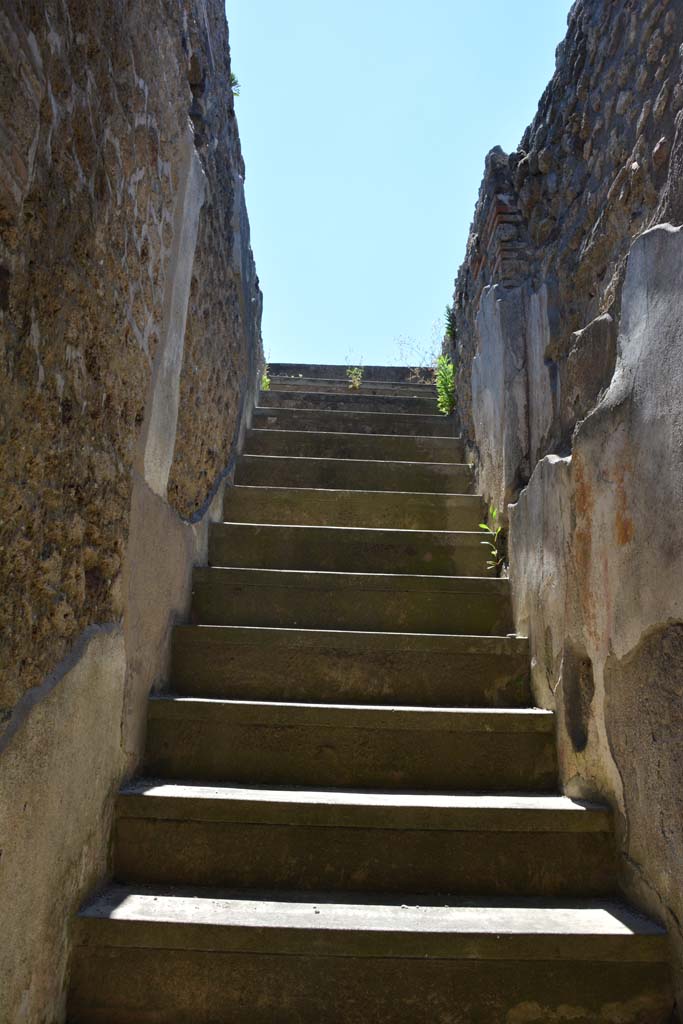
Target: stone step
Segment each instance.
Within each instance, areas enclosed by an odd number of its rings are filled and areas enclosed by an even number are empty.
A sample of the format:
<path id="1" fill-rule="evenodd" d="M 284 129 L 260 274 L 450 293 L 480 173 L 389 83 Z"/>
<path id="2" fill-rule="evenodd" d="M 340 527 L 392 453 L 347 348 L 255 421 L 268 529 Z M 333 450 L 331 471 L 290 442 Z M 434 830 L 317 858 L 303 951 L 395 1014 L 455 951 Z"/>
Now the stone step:
<path id="1" fill-rule="evenodd" d="M 561 796 L 529 794 L 501 795 L 456 795 L 332 789 L 313 789 L 167 782 L 141 778 L 127 785 L 117 797 L 114 837 L 114 876 L 118 881 L 297 890 L 454 892 L 464 896 L 593 896 L 614 893 L 616 869 L 610 809 Z"/>
<path id="2" fill-rule="evenodd" d="M 440 437 L 329 432 L 310 430 L 285 430 L 252 428 L 247 433 L 244 445 L 244 455 L 293 456 L 313 458 L 434 463 L 460 464 L 464 457 L 464 448 L 461 439 L 452 437 Z"/>
<path id="3" fill-rule="evenodd" d="M 335 490 L 316 488 L 251 487 L 242 485 L 226 488 L 224 503 L 224 519 L 233 522 L 264 524 L 354 527 L 377 529 L 438 530 L 476 532 L 485 512 L 484 500 L 478 495 L 439 495 L 410 492 Z"/>
<path id="4" fill-rule="evenodd" d="M 472 637 L 453 635 L 271 629 L 252 627 L 176 626 L 172 634 L 171 684 L 174 691 L 185 695 L 256 700 L 449 706 L 525 707 L 530 704 L 528 641 L 524 638 Z"/>
<path id="5" fill-rule="evenodd" d="M 393 392 L 385 394 L 364 390 L 330 393 L 313 390 L 307 391 L 283 388 L 278 390 L 261 391 L 258 400 L 258 407 L 265 408 L 314 409 L 332 411 L 349 411 L 373 413 L 396 413 L 434 415 L 438 413 L 435 394 L 428 394 L 423 397 L 397 394 Z M 453 436 L 452 428 L 448 433 Z"/>
<path id="6" fill-rule="evenodd" d="M 509 581 L 505 579 L 452 576 L 310 571 L 273 569 L 200 567 L 193 572 L 192 619 L 197 624 L 254 626 L 355 631 L 491 635 L 503 636 L 514 631 L 511 608 Z M 294 552 L 286 545 L 283 550 L 289 555 Z M 245 554 L 241 551 L 238 560 L 242 561 Z"/>
<path id="7" fill-rule="evenodd" d="M 235 482 L 244 485 L 363 490 L 380 490 L 398 492 L 424 492 L 446 494 L 462 494 L 471 492 L 473 483 L 473 468 L 465 464 L 409 462 L 383 460 L 266 456 L 242 454 L 237 460 Z"/>
<path id="8" fill-rule="evenodd" d="M 347 372 L 349 364 L 313 364 L 291 363 L 270 363 L 268 369 L 271 380 L 278 377 L 301 377 L 313 379 L 333 379 L 348 384 Z M 415 376 L 416 368 L 409 367 L 371 365 L 362 367 L 363 372 L 362 381 L 367 382 L 413 383 Z M 426 376 L 432 371 L 428 368 L 417 368 L 421 376 Z"/>
<path id="9" fill-rule="evenodd" d="M 434 383 L 414 381 L 402 382 L 380 381 L 362 381 L 358 389 L 351 388 L 348 379 L 333 378 L 279 377 L 272 376 L 270 391 L 294 393 L 295 392 L 321 393 L 341 395 L 383 395 L 399 397 L 428 397 L 434 404 L 436 400 L 436 389 Z"/>
<path id="10" fill-rule="evenodd" d="M 296 432 L 305 431 L 325 436 L 331 434 L 344 434 L 346 445 L 359 435 L 379 435 L 384 439 L 390 436 L 395 447 L 399 437 L 420 438 L 444 438 L 456 441 L 453 417 L 395 412 L 315 409 L 299 408 L 255 408 L 252 419 L 252 428 L 258 430 Z M 456 445 L 457 461 L 462 461 L 464 450 L 462 443 Z M 440 460 L 444 459 L 438 448 L 435 455 Z M 380 445 L 372 445 L 373 452 Z M 352 457 L 357 453 L 354 446 Z M 264 441 L 259 438 L 261 448 Z M 452 449 L 443 449 L 448 453 Z"/>
<path id="11" fill-rule="evenodd" d="M 389 789 L 448 789 L 478 791 L 550 791 L 557 785 L 553 713 L 537 709 L 448 709 L 215 700 L 164 695 L 149 702 L 146 774 L 167 779 L 189 779 L 273 785 L 363 787 Z"/>
<path id="12" fill-rule="evenodd" d="M 304 1024 L 436 1024 L 507 1024 L 572 1020 L 579 1024 L 668 1024 L 673 1006 L 665 933 L 659 926 L 614 900 L 474 901 L 427 899 L 418 895 L 341 897 L 328 893 L 268 894 L 113 885 L 90 902 L 77 918 L 69 1018 L 75 1024 L 150 1024 L 152 1019 L 169 1024 L 270 1024 L 295 1021 Z"/>
<path id="13" fill-rule="evenodd" d="M 486 577 L 487 548 L 482 542 L 481 533 L 472 532 L 364 529 L 353 527 L 329 527 L 228 523 L 211 524 L 209 535 L 209 563 L 213 566 L 222 566 L 338 572 L 357 572 L 382 573 L 390 567 L 397 573 Z"/>
<path id="14" fill-rule="evenodd" d="M 114 875 L 117 881 L 246 888 L 388 892 L 456 892 L 463 896 L 600 896 L 614 892 L 615 866 L 609 809 L 563 797 L 532 795 L 494 796 L 462 796 L 335 790 L 167 782 L 142 778 L 127 785 L 117 799 L 114 851 Z"/>
<path id="15" fill-rule="evenodd" d="M 409 894 L 387 897 L 317 893 L 268 894 L 113 885 L 84 907 L 76 922 L 69 1018 L 74 1024 L 207 1024 L 273 1024 L 277 1021 L 305 1024 L 436 1024 L 507 1024 L 572 1020 L 579 1024 L 668 1024 L 674 1007 L 665 934 L 660 927 L 614 900 L 471 901 L 435 899 Z"/>

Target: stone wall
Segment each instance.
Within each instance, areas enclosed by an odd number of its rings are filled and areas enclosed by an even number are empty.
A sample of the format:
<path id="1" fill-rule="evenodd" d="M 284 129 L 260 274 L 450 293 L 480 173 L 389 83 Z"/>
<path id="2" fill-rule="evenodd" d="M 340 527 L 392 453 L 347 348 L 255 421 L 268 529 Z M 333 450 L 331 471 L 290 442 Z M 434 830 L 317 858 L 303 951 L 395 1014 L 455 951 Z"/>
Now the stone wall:
<path id="1" fill-rule="evenodd" d="M 509 156 L 498 149 L 489 154 L 466 254 L 455 288 L 458 409 L 483 492 L 509 519 L 511 572 L 518 630 L 531 636 L 533 690 L 540 705 L 557 709 L 561 775 L 567 793 L 608 798 L 615 810 L 624 891 L 669 927 L 679 1002 L 683 1008 L 683 579 L 680 549 L 680 511 L 683 494 L 683 141 L 683 6 L 678 0 L 577 0 L 569 15 L 567 39 L 558 47 L 556 72 L 517 151 Z"/>
<path id="2" fill-rule="evenodd" d="M 221 0 L 86 3 L 82 0 L 11 0 L 0 5 L 0 501 L 0 897 L 3 941 L 0 945 L 0 1022 L 61 1021 L 69 948 L 69 919 L 83 895 L 106 874 L 112 798 L 119 784 L 139 764 L 147 694 L 166 680 L 169 628 L 187 609 L 191 564 L 205 560 L 207 523 L 219 514 L 222 489 L 252 405 L 262 357 L 260 338 L 261 298 L 251 253 L 243 190 L 244 171 L 232 97 L 227 25 Z"/>

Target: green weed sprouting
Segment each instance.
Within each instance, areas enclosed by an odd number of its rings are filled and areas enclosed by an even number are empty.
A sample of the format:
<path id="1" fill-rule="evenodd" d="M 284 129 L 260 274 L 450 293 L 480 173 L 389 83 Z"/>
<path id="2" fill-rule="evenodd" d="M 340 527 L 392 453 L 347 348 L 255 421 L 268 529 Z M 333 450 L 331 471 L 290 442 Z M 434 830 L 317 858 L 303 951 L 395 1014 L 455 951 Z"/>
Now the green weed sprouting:
<path id="1" fill-rule="evenodd" d="M 263 370 L 261 381 L 261 391 L 269 391 L 271 387 L 271 382 L 268 371 L 269 369 L 268 365 L 266 364 Z"/>
<path id="2" fill-rule="evenodd" d="M 455 309 L 453 305 L 447 305 L 445 309 L 445 331 L 444 335 L 446 340 L 452 343 L 454 343 L 456 339 L 456 328 Z"/>
<path id="3" fill-rule="evenodd" d="M 437 406 L 440 412 L 445 415 L 449 415 L 453 412 L 455 405 L 455 374 L 454 365 L 451 359 L 443 354 L 437 357 L 435 380 L 437 392 Z"/>
<path id="4" fill-rule="evenodd" d="M 348 367 L 346 370 L 346 374 L 349 381 L 349 388 L 355 390 L 359 390 L 362 382 L 364 372 L 363 367 Z"/>
<path id="5" fill-rule="evenodd" d="M 488 514 L 491 524 L 483 522 L 478 524 L 480 529 L 486 533 L 487 539 L 480 542 L 489 548 L 491 552 L 486 563 L 487 569 L 499 575 L 505 563 L 506 554 L 505 535 L 502 525 L 497 525 L 498 511 L 491 505 Z"/>
<path id="6" fill-rule="evenodd" d="M 240 85 L 239 81 L 234 73 L 230 71 L 230 88 L 232 92 L 233 96 L 238 97 L 240 94 Z"/>

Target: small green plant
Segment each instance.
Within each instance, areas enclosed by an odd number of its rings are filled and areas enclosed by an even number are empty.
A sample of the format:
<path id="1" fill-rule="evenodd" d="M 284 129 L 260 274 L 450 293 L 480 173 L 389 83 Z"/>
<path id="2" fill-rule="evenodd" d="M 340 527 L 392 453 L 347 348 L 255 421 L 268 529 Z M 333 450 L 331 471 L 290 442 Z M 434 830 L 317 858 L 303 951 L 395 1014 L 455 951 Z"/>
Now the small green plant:
<path id="1" fill-rule="evenodd" d="M 359 390 L 362 382 L 364 370 L 362 366 L 358 366 L 354 367 L 347 367 L 346 374 L 349 381 L 349 388 L 353 390 Z"/>
<path id="2" fill-rule="evenodd" d="M 271 382 L 268 371 L 269 369 L 268 365 L 266 364 L 263 370 L 261 381 L 261 391 L 269 391 L 271 387 Z"/>
<path id="3" fill-rule="evenodd" d="M 230 88 L 233 94 L 233 96 L 238 97 L 240 94 L 240 85 L 239 81 L 234 73 L 230 71 Z"/>
<path id="4" fill-rule="evenodd" d="M 456 327 L 455 310 L 453 305 L 447 305 L 445 309 L 445 330 L 444 335 L 446 340 L 451 343 L 454 343 L 456 339 Z"/>
<path id="5" fill-rule="evenodd" d="M 435 381 L 437 392 L 437 406 L 440 412 L 445 415 L 449 415 L 453 412 L 455 405 L 455 374 L 454 365 L 451 359 L 444 355 L 440 355 L 437 359 Z"/>
<path id="6" fill-rule="evenodd" d="M 488 513 L 489 523 L 484 522 L 479 523 L 479 527 L 488 537 L 480 542 L 491 550 L 486 564 L 487 569 L 494 572 L 498 576 L 503 568 L 506 558 L 505 532 L 502 526 L 497 523 L 498 513 L 496 508 L 491 506 Z"/>

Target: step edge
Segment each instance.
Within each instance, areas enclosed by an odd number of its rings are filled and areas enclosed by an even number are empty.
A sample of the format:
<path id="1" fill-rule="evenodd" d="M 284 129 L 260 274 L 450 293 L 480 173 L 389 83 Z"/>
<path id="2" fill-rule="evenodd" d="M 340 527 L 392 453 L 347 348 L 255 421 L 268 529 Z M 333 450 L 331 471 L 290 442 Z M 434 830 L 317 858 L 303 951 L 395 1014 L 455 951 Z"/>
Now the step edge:
<path id="1" fill-rule="evenodd" d="M 317 391 L 313 388 L 307 389 L 293 389 L 272 386 L 268 391 L 259 391 L 257 395 L 257 404 L 254 408 L 271 408 L 260 404 L 263 400 L 288 398 L 293 395 L 301 396 L 302 400 L 326 400 L 344 398 L 350 401 L 349 411 L 354 411 L 352 407 L 354 402 L 386 402 L 391 409 L 391 402 L 400 403 L 421 403 L 428 404 L 431 408 L 424 415 L 444 415 L 430 410 L 436 409 L 437 395 L 436 390 L 422 394 L 407 393 L 413 389 L 406 389 L 406 394 L 392 393 L 387 391 L 373 394 L 368 391 L 357 391 L 349 389 L 345 391 Z M 272 408 L 296 408 L 296 406 L 279 406 L 273 405 Z M 340 408 L 338 411 L 347 411 Z"/>
<path id="2" fill-rule="evenodd" d="M 187 696 L 174 693 L 150 695 L 148 706 L 148 718 L 157 721 L 210 721 L 223 716 L 232 719 L 231 725 L 291 726 L 297 728 L 366 730 L 379 731 L 415 731 L 464 733 L 474 735 L 554 735 L 555 712 L 537 708 L 438 708 L 417 706 L 340 704 L 287 701 L 266 701 Z M 272 723 L 267 720 L 268 713 L 277 717 L 277 721 Z M 283 721 L 288 714 L 292 716 L 292 723 Z M 302 721 L 293 721 L 298 715 Z"/>
<path id="3" fill-rule="evenodd" d="M 407 573 L 374 573 L 340 570 L 318 570 L 233 566 L 223 564 L 192 567 L 193 584 L 202 585 L 209 581 L 227 588 L 290 589 L 317 591 L 323 590 L 343 594 L 353 588 L 355 593 L 392 592 L 427 596 L 433 593 L 448 595 L 467 594 L 490 598 L 509 598 L 510 579 L 483 575 L 479 576 Z"/>
<path id="4" fill-rule="evenodd" d="M 498 635 L 482 634 L 439 634 L 379 631 L 345 630 L 321 630 L 286 627 L 249 626 L 236 624 L 230 625 L 205 625 L 179 624 L 173 627 L 173 633 L 196 636 L 201 635 L 207 638 L 226 638 L 237 635 L 237 631 L 244 632 L 245 637 L 253 637 L 256 644 L 256 633 L 265 631 L 282 639 L 303 639 L 316 640 L 329 637 L 330 643 L 343 640 L 347 642 L 352 638 L 360 640 L 371 638 L 381 639 L 394 650 L 397 642 L 412 639 L 432 644 L 438 640 L 442 641 L 446 653 L 450 653 L 449 648 L 469 645 L 518 647 L 520 651 L 528 652 L 529 637 L 515 634 Z"/>
<path id="5" fill-rule="evenodd" d="M 372 410 L 337 409 L 321 409 L 301 407 L 281 406 L 265 406 L 255 405 L 253 411 L 254 413 L 264 417 L 284 413 L 288 415 L 295 413 L 312 413 L 323 416 L 358 416 L 383 417 L 389 419 L 409 420 L 413 419 L 427 420 L 440 424 L 448 425 L 448 417 L 439 414 L 414 412 L 414 413 L 396 411 L 392 412 L 384 412 Z M 462 442 L 462 438 L 451 435 L 443 435 L 452 440 L 458 440 Z M 267 428 L 252 428 L 256 429 L 269 429 Z M 371 435 L 375 436 L 387 436 L 385 435 Z M 422 399 L 414 399 L 418 401 Z"/>
<path id="6" fill-rule="evenodd" d="M 362 496 L 390 496 L 416 498 L 461 499 L 466 499 L 472 504 L 478 504 L 485 505 L 483 496 L 464 492 L 434 492 L 375 490 L 366 489 L 330 488 L 300 487 L 269 485 L 233 484 L 225 491 L 225 501 L 235 491 L 288 492 L 295 494 L 300 494 L 308 492 L 326 495 L 346 495 L 351 497 Z"/>
<path id="7" fill-rule="evenodd" d="M 265 894 L 192 889 L 192 895 L 145 887 L 110 886 L 89 900 L 76 914 L 76 947 L 188 949 L 210 952 L 246 952 L 287 955 L 328 956 L 356 956 L 366 958 L 415 958 L 552 961 L 562 960 L 665 964 L 669 962 L 667 932 L 655 922 L 615 900 L 588 900 L 579 905 L 556 900 L 507 908 L 484 901 L 450 908 L 451 928 L 424 927 L 424 914 L 414 915 L 414 910 L 425 907 L 425 896 L 401 895 L 407 913 L 404 920 L 372 927 L 367 924 L 367 902 L 359 898 L 356 906 L 365 919 L 364 926 L 348 918 L 337 924 L 328 921 L 329 894 L 312 893 L 307 901 L 287 901 L 287 893 L 279 893 L 279 899 L 263 900 Z M 127 917 L 109 906 L 126 898 L 139 901 L 137 915 L 129 909 Z M 311 910 L 295 922 L 277 918 L 283 907 Z M 220 921 L 220 912 L 241 911 L 242 921 Z M 471 923 L 473 909 L 490 922 L 487 928 Z M 534 927 L 513 924 L 524 917 L 521 911 L 534 915 Z M 145 899 L 157 917 L 142 914 Z M 570 929 L 566 914 L 573 914 L 574 928 Z M 399 911 L 398 900 L 390 908 Z M 594 917 L 600 915 L 600 928 Z"/>
<path id="8" fill-rule="evenodd" d="M 462 462 L 458 463 L 381 459 L 337 458 L 326 456 L 314 456 L 263 454 L 257 453 L 241 452 L 237 460 L 256 459 L 263 460 L 270 459 L 287 460 L 300 463 L 326 463 L 361 464 L 376 467 L 378 462 L 382 465 L 393 466 L 409 466 L 422 468 L 427 467 L 441 467 L 453 471 L 454 467 L 468 469 L 471 476 L 475 469 L 470 463 Z M 354 435 L 364 437 L 381 435 Z M 305 430 L 301 433 L 309 434 Z"/>
<path id="9" fill-rule="evenodd" d="M 272 523 L 256 523 L 236 521 L 227 519 L 210 523 L 210 530 L 215 531 L 225 527 L 237 526 L 258 529 L 262 528 L 288 530 L 314 530 L 345 531 L 357 534 L 363 532 L 374 534 L 382 533 L 397 534 L 423 534 L 438 537 L 449 537 L 454 536 L 469 540 L 477 539 L 483 543 L 487 540 L 483 531 L 467 530 L 443 530 L 391 527 L 339 526 L 322 524 Z"/>
<path id="10" fill-rule="evenodd" d="M 276 428 L 250 427 L 247 432 L 246 444 L 250 435 L 271 435 L 275 434 L 313 436 L 327 438 L 361 438 L 365 439 L 370 438 L 396 441 L 396 439 L 416 441 L 437 442 L 447 442 L 454 445 L 463 443 L 461 438 L 448 435 L 440 436 L 431 435 L 358 433 L 347 431 L 291 430 Z"/>
<path id="11" fill-rule="evenodd" d="M 452 833 L 541 834 L 613 834 L 612 810 L 606 805 L 545 794 L 503 796 L 483 794 L 468 797 L 447 795 L 440 805 L 434 793 L 424 794 L 362 790 L 188 783 L 141 778 L 122 787 L 116 798 L 116 820 L 174 821 L 213 824 L 332 829 L 343 828 L 377 831 L 435 831 Z M 400 796 L 411 798 L 413 802 L 399 801 Z"/>

